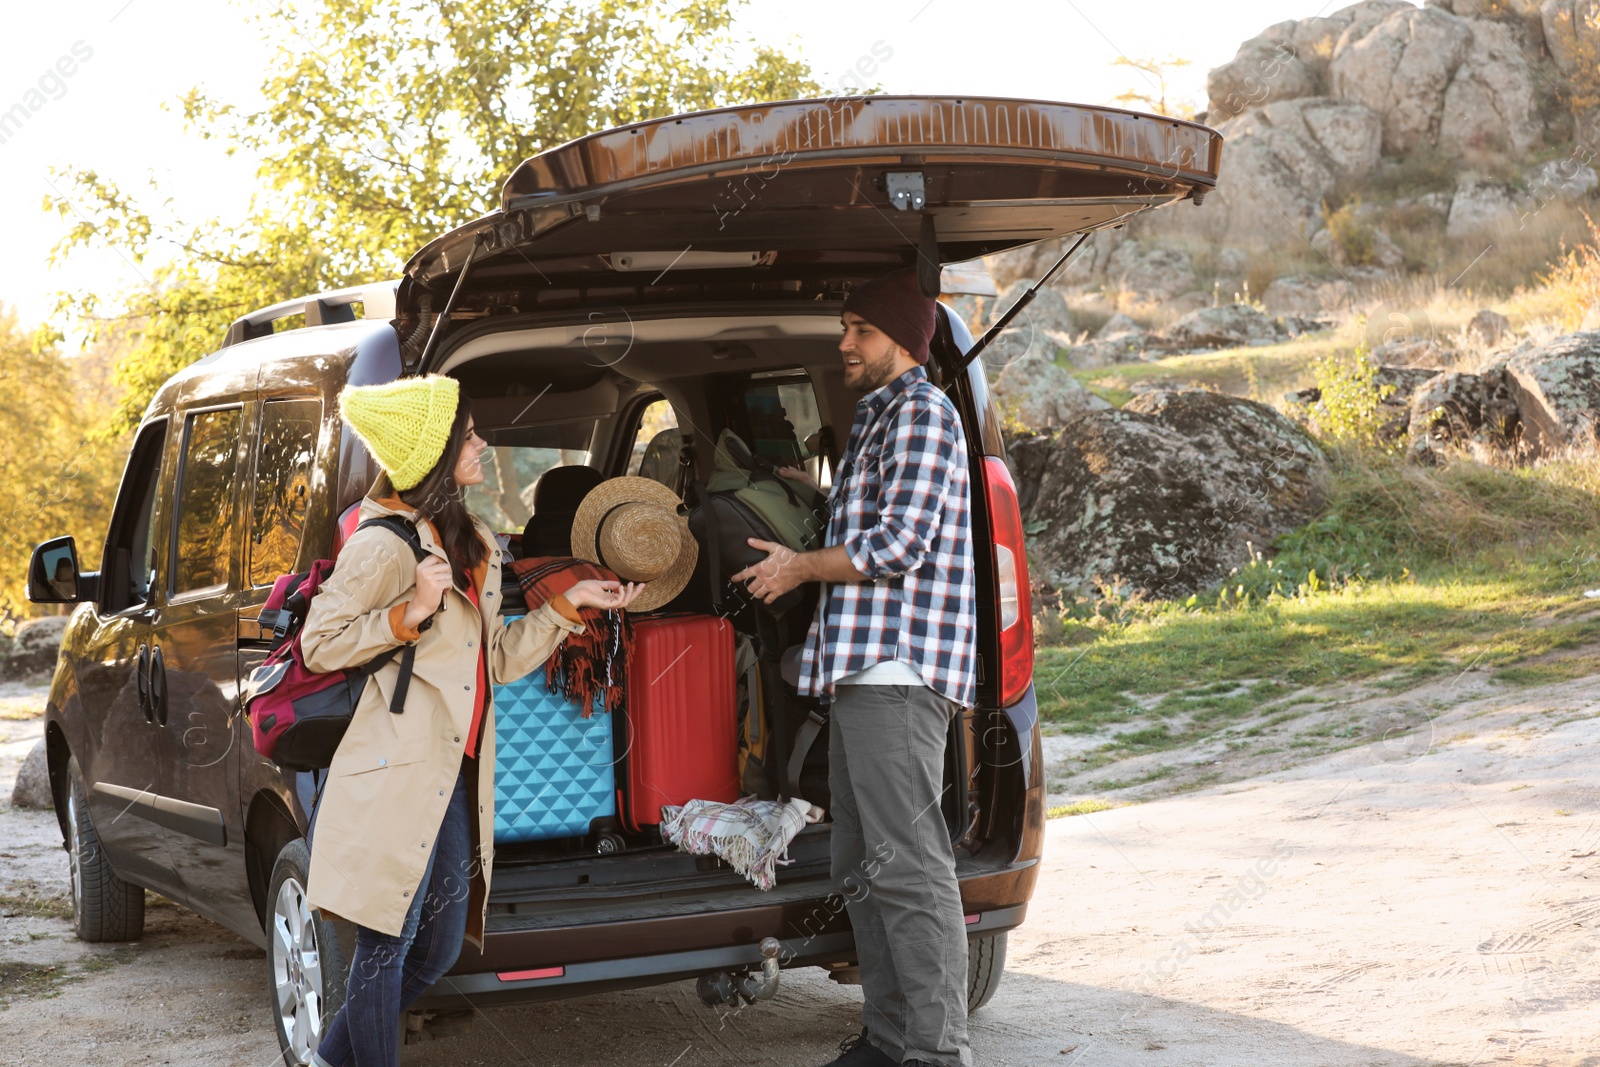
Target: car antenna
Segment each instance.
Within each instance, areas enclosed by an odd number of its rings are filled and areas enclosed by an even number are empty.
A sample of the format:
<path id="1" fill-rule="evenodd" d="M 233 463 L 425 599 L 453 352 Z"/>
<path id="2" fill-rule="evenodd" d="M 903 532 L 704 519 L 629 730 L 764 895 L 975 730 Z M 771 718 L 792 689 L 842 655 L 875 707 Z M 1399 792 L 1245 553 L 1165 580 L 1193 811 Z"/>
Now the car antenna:
<path id="1" fill-rule="evenodd" d="M 964 372 L 1011 322 L 1033 299 L 1039 289 L 1046 284 L 1078 249 L 1090 235 L 1091 231 L 1082 234 L 1042 276 L 1039 280 L 1022 295 L 973 345 L 958 362 L 955 369 L 957 373 Z"/>
<path id="2" fill-rule="evenodd" d="M 476 255 L 483 244 L 482 234 L 476 236 L 464 260 L 455 284 L 445 305 L 435 323 L 417 364 L 418 372 L 427 373 L 429 358 L 435 349 L 456 305 Z"/>

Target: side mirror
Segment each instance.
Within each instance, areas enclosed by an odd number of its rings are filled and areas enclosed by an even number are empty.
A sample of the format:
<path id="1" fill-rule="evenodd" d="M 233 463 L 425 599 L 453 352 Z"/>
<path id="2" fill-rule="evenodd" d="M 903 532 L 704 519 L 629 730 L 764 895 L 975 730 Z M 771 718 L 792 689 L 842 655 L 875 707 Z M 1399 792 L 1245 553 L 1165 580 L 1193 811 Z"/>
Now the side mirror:
<path id="1" fill-rule="evenodd" d="M 88 598 L 79 594 L 90 591 L 84 589 L 73 537 L 68 536 L 47 540 L 35 549 L 30 563 L 26 594 L 30 602 L 41 604 L 75 603 Z"/>

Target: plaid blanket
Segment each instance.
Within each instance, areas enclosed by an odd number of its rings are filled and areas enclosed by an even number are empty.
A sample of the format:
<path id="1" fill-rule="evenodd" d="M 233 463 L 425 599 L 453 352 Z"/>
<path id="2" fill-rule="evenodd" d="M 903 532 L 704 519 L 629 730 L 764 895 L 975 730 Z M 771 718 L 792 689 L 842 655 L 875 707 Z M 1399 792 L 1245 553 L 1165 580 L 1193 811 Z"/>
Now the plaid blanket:
<path id="1" fill-rule="evenodd" d="M 811 804 L 798 797 L 785 802 L 760 800 L 750 795 L 730 804 L 695 799 L 682 806 L 663 806 L 662 838 L 688 854 L 719 856 L 762 891 L 770 890 L 775 883 L 775 866 L 788 863 L 787 846 L 808 821 Z"/>
<path id="2" fill-rule="evenodd" d="M 624 705 L 627 659 L 632 641 L 632 624 L 626 612 L 583 607 L 577 609 L 586 630 L 581 634 L 571 634 L 557 646 L 545 666 L 547 684 L 583 709 L 584 718 L 591 716 L 595 695 L 604 689 L 606 711 L 614 712 Z M 619 581 L 613 571 L 574 557 L 533 557 L 512 562 L 510 568 L 522 588 L 526 606 L 531 612 L 584 579 Z"/>

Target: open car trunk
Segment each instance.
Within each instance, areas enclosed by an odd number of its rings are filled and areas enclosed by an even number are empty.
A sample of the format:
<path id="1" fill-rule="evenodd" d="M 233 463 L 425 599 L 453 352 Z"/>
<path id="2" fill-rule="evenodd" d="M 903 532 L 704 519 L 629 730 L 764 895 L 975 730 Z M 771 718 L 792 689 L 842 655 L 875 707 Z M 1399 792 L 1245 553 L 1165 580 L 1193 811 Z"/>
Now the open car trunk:
<path id="1" fill-rule="evenodd" d="M 829 435 L 835 446 L 810 462 L 818 479 L 827 484 L 853 417 L 856 396 L 845 389 L 837 349 L 837 305 L 826 303 L 803 306 L 729 303 L 637 312 L 628 342 L 604 362 L 586 342 L 584 322 L 563 312 L 498 317 L 459 334 L 440 360 L 440 369 L 460 379 L 492 456 L 537 428 L 549 445 L 583 446 L 588 462 L 608 473 L 638 473 L 636 441 L 643 439 L 641 407 L 669 405 L 676 414 L 675 458 L 682 441 L 698 456 L 710 457 L 715 434 L 733 429 L 760 454 L 779 457 L 798 453 L 813 435 Z M 652 831 L 630 832 L 618 821 L 587 834 L 562 839 L 497 844 L 493 904 L 507 922 L 556 924 L 575 907 L 604 917 L 672 914 L 674 909 L 738 907 L 781 900 L 786 894 L 817 895 L 829 874 L 828 823 L 808 826 L 796 839 L 774 889 L 760 892 L 734 870 L 710 857 L 683 855 Z M 965 837 L 978 815 L 978 712 L 971 712 L 951 738 L 944 817 L 954 841 Z M 708 567 L 701 566 L 667 610 L 716 615 Z M 814 596 L 787 612 L 785 646 L 803 643 L 814 611 Z M 721 610 L 739 635 L 756 636 L 756 605 Z M 822 736 L 802 782 L 826 781 L 826 739 Z M 735 668 L 724 682 L 743 683 L 741 727 L 748 725 L 748 679 Z M 617 718 L 627 712 L 612 713 L 615 750 L 628 749 Z M 737 736 L 706 737 L 704 744 L 734 750 Z M 992 863 L 1002 865 L 1015 853 L 997 847 Z M 990 862 L 968 853 L 960 854 L 963 864 Z M 594 426 L 581 441 L 569 428 Z M 827 808 L 828 798 L 800 793 Z"/>
<path id="2" fill-rule="evenodd" d="M 937 295 L 939 267 L 1030 243 L 1119 225 L 1137 213 L 1186 199 L 1199 203 L 1216 182 L 1221 136 L 1194 123 L 1112 109 L 1036 101 L 973 98 L 867 97 L 733 107 L 635 124 L 578 139 L 522 162 L 505 183 L 497 210 L 434 240 L 411 257 L 396 296 L 396 320 L 406 373 L 449 373 L 461 379 L 485 438 L 511 440 L 528 423 L 594 418 L 593 463 L 608 475 L 622 470 L 627 422 L 651 396 L 671 402 L 701 478 L 707 474 L 717 432 L 739 423 L 741 384 L 794 372 L 818 385 L 816 400 L 836 461 L 850 429 L 855 397 L 845 395 L 836 352 L 839 305 L 851 284 L 914 264 L 928 296 Z M 576 906 L 599 920 L 719 908 L 796 893 L 815 896 L 828 874 L 828 828 L 803 830 L 773 890 L 763 894 L 715 859 L 688 856 L 633 833 L 612 854 L 598 855 L 589 840 L 498 847 L 493 922 L 525 928 L 570 923 Z M 995 797 L 1022 798 L 995 784 L 996 768 L 981 770 L 977 738 L 1012 727 L 986 685 L 952 746 L 947 775 L 947 818 L 963 875 L 1010 862 L 1022 817 L 994 813 Z M 973 422 L 985 399 L 954 360 L 944 386 L 963 412 L 975 464 L 985 450 Z M 979 630 L 994 629 L 993 578 L 979 560 Z M 792 641 L 803 640 L 809 618 L 790 622 Z M 978 516 L 974 536 L 988 536 L 987 520 Z"/>

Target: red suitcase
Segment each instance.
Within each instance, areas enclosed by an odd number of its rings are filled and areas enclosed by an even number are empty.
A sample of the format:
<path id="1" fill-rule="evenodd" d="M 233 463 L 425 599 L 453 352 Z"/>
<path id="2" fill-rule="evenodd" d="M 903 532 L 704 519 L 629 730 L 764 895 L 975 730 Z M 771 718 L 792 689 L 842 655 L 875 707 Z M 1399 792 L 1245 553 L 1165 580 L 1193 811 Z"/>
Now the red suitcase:
<path id="1" fill-rule="evenodd" d="M 692 799 L 732 802 L 740 797 L 737 766 L 737 715 L 734 630 L 727 618 L 704 615 L 671 615 L 636 618 L 627 672 L 627 699 L 617 738 L 620 753 L 619 810 L 624 825 L 631 830 L 660 824 L 662 805 L 681 805 Z"/>

